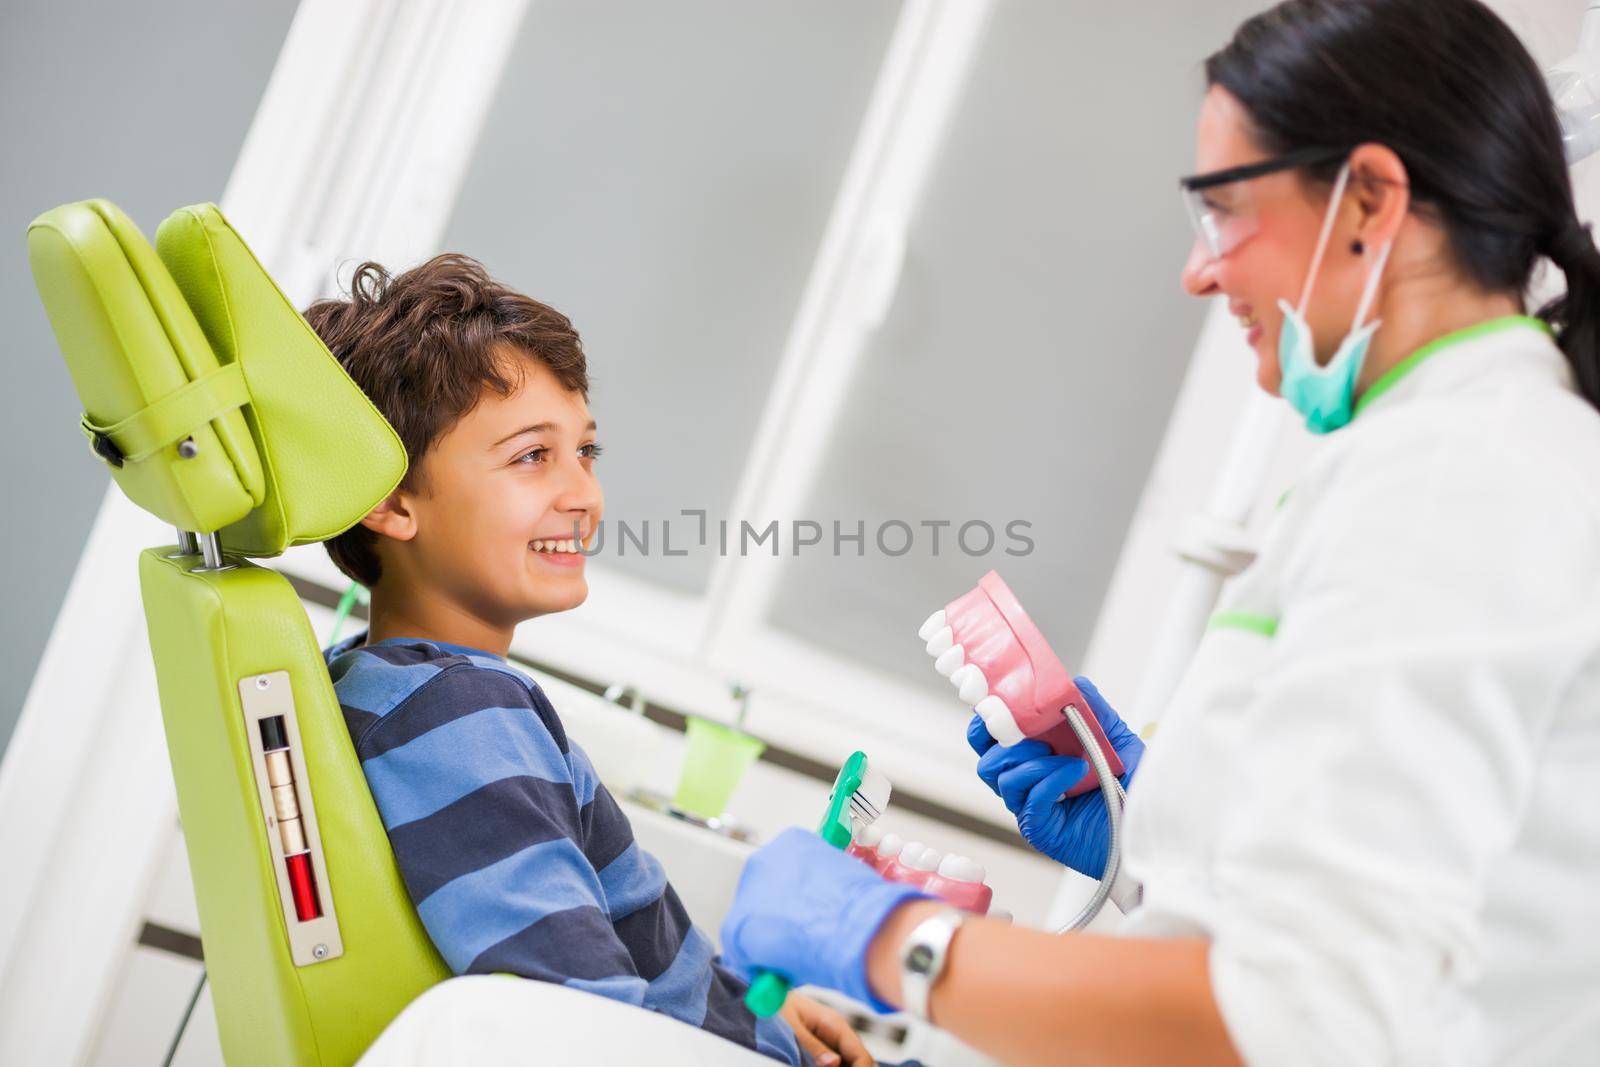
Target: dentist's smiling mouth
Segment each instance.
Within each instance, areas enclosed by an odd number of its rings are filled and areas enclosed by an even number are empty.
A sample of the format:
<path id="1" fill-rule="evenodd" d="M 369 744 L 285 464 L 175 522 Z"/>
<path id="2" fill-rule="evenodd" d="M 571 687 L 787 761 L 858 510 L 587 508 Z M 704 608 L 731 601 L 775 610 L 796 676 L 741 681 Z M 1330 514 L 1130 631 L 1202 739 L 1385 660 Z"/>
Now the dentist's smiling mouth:
<path id="1" fill-rule="evenodd" d="M 1249 305 L 1230 304 L 1229 310 L 1235 316 L 1246 336 L 1247 343 L 1254 345 L 1260 338 L 1262 334 L 1262 327 L 1260 319 Z"/>

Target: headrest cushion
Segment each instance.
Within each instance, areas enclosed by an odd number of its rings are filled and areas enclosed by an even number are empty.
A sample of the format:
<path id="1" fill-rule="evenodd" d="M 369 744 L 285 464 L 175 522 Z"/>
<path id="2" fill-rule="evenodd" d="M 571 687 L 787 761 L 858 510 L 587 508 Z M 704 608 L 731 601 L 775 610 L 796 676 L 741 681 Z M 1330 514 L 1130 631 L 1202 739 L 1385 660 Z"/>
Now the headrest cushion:
<path id="1" fill-rule="evenodd" d="M 176 211 L 158 230 L 158 254 L 123 212 L 106 200 L 67 204 L 41 215 L 29 227 L 29 253 L 34 277 L 84 408 L 81 424 L 94 449 L 130 500 L 178 528 L 219 535 L 225 552 L 270 557 L 290 546 L 329 538 L 357 522 L 399 483 L 407 466 L 402 442 L 281 293 L 215 206 L 201 205 Z"/>

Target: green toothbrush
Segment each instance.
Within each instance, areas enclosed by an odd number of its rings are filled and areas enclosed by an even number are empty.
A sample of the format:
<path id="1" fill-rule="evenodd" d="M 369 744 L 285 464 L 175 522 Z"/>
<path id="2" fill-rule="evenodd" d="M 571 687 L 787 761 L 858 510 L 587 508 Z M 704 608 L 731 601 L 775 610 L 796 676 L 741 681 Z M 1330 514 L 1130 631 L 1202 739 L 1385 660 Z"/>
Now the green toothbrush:
<path id="1" fill-rule="evenodd" d="M 855 833 L 876 821 L 887 807 L 892 787 L 885 775 L 870 768 L 866 754 L 857 750 L 847 759 L 836 778 L 829 800 L 829 805 L 817 832 L 824 841 L 842 851 L 852 842 Z M 757 1017 L 768 1017 L 777 1014 L 786 1000 L 790 987 L 789 981 L 775 971 L 759 971 L 754 977 L 745 997 L 745 1003 Z"/>

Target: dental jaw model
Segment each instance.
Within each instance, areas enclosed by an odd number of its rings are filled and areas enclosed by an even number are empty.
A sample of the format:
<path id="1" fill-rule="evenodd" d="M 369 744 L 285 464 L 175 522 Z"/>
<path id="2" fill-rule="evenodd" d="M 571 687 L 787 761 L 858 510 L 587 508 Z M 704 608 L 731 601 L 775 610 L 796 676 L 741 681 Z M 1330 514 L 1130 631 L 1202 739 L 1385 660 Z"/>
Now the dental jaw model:
<path id="1" fill-rule="evenodd" d="M 1110 898 L 1120 870 L 1122 814 L 1125 798 L 1119 778 L 1126 768 L 1105 735 L 1096 715 L 1064 666 L 998 574 L 990 570 L 972 590 L 929 617 L 918 632 L 937 671 L 951 682 L 963 702 L 974 709 L 998 743 L 1009 746 L 1030 738 L 1045 742 L 1055 754 L 1083 759 L 1087 765 L 1084 775 L 1062 794 L 1069 797 L 1099 789 L 1106 805 L 1109 841 L 1106 864 L 1095 893 L 1060 933 L 1086 928 Z"/>
<path id="2" fill-rule="evenodd" d="M 988 912 L 992 899 L 992 890 L 985 882 L 985 870 L 981 865 L 965 856 L 943 853 L 939 849 L 913 841 L 901 845 L 897 834 L 886 834 L 881 838 L 880 846 L 896 846 L 899 851 L 885 862 L 877 865 L 887 880 L 915 885 L 963 909 L 980 915 Z M 871 858 L 862 856 L 863 860 L 873 866 Z"/>
<path id="3" fill-rule="evenodd" d="M 888 865 L 896 859 L 904 847 L 905 841 L 901 836 L 892 832 L 884 834 L 878 844 L 875 855 L 868 858 L 870 864 L 881 874 L 887 869 Z"/>
<path id="4" fill-rule="evenodd" d="M 871 825 L 862 828 L 855 833 L 850 844 L 846 849 L 846 853 L 859 859 L 877 869 L 878 848 L 884 836 L 881 826 Z"/>
<path id="5" fill-rule="evenodd" d="M 951 854 L 943 858 L 936 871 L 923 885 L 925 890 L 965 910 L 981 915 L 988 913 L 992 900 L 992 890 L 985 882 L 985 871 L 982 866 L 967 857 Z"/>
<path id="6" fill-rule="evenodd" d="M 993 570 L 980 579 L 979 586 L 933 614 L 918 631 L 937 671 L 952 683 L 964 704 L 974 708 L 998 743 L 1009 746 L 1028 738 L 1044 741 L 1056 754 L 1090 759 L 1066 714 L 1067 707 L 1074 708 L 1094 739 L 1114 775 L 1122 775 L 1124 767 L 1074 680 L 1002 579 Z M 1093 765 L 1066 793 L 1070 797 L 1099 787 Z"/>
<path id="7" fill-rule="evenodd" d="M 920 841 L 906 841 L 897 853 L 887 856 L 880 872 L 887 880 L 899 882 L 911 883 L 916 881 L 911 864 L 913 860 L 921 855 L 925 847 Z"/>
<path id="8" fill-rule="evenodd" d="M 925 887 L 927 883 L 935 874 L 940 866 L 946 855 L 936 848 L 930 846 L 924 848 L 919 855 L 910 858 L 907 862 L 910 883 Z"/>

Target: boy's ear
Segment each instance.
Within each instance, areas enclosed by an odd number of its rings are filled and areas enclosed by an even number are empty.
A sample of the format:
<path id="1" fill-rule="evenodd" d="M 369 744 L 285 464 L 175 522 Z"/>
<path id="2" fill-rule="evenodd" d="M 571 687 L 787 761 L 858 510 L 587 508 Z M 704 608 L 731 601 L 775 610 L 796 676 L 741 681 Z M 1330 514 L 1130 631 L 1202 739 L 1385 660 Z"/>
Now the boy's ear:
<path id="1" fill-rule="evenodd" d="M 410 540 L 416 535 L 417 523 L 405 494 L 397 490 L 390 494 L 361 520 L 361 524 L 376 533 L 402 541 Z"/>

